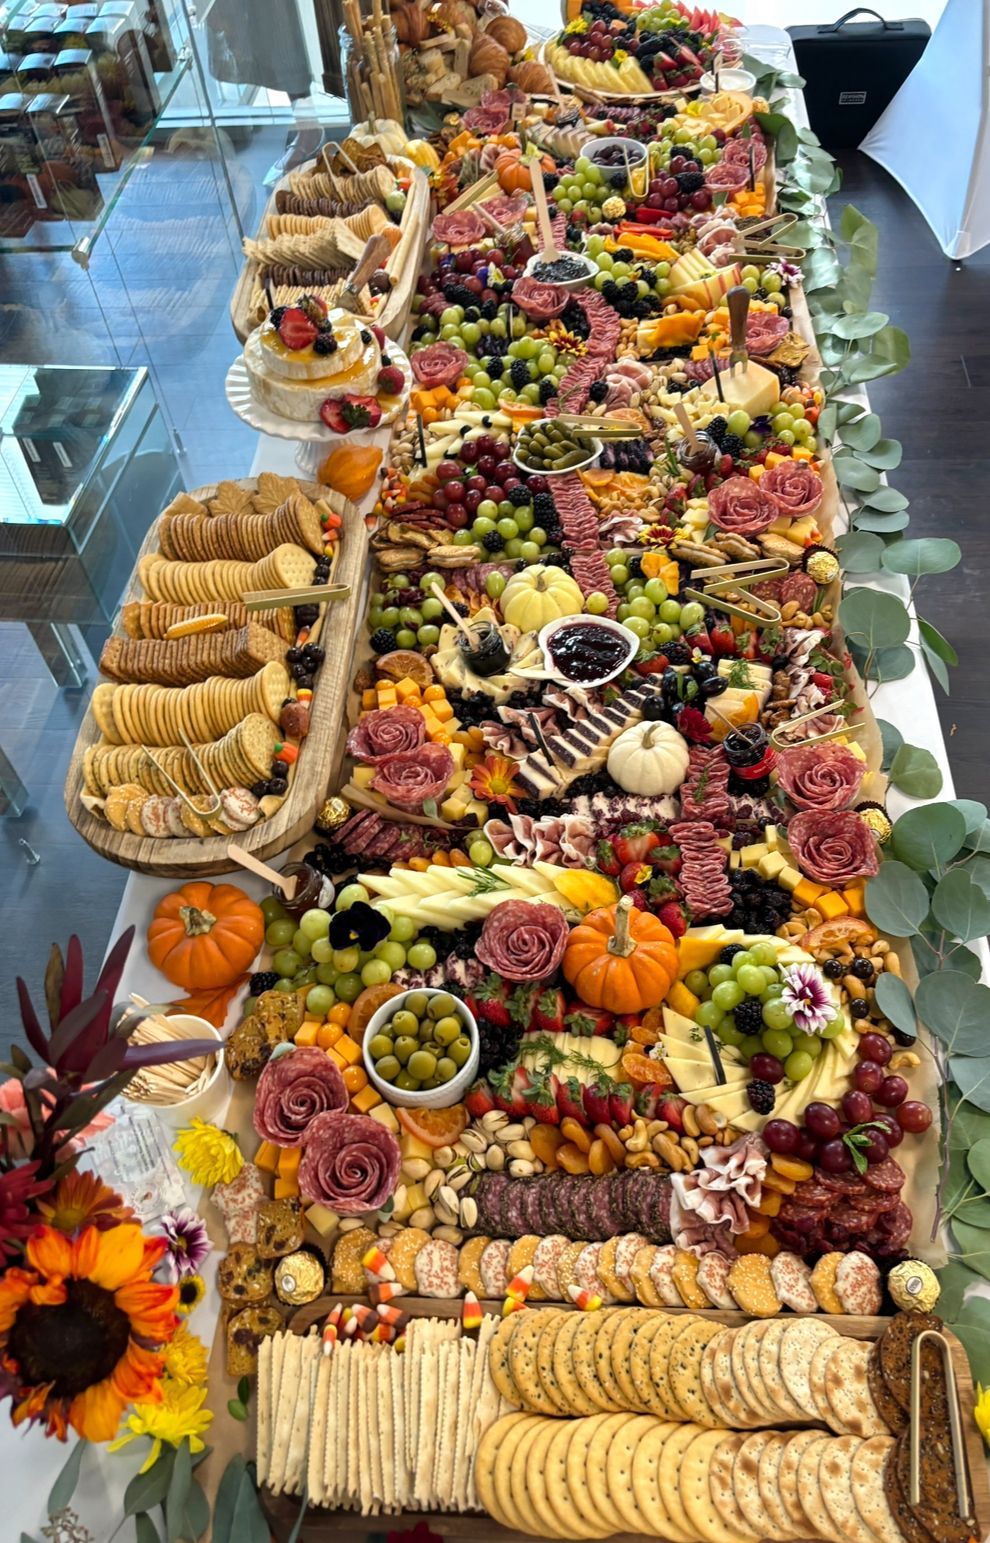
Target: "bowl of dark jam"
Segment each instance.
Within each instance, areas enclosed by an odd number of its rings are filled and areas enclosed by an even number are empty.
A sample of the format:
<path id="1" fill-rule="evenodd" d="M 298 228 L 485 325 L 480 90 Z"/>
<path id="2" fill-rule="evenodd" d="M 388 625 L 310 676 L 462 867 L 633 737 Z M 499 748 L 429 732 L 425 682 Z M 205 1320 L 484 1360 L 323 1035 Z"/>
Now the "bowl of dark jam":
<path id="1" fill-rule="evenodd" d="M 540 631 L 538 641 L 544 653 L 548 676 L 565 684 L 590 688 L 604 684 L 618 676 L 636 656 L 640 641 L 636 635 L 620 623 L 603 616 L 577 615 L 555 619 Z"/>

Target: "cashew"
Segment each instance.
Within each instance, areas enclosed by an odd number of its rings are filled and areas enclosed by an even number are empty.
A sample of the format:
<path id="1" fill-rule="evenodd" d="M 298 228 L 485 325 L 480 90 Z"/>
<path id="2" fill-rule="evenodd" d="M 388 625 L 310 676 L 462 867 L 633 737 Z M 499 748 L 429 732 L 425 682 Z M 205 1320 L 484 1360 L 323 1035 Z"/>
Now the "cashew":
<path id="1" fill-rule="evenodd" d="M 708 1136 L 714 1136 L 724 1123 L 724 1116 L 707 1104 L 703 1103 L 696 1107 L 697 1120 L 701 1132 Z"/>
<path id="2" fill-rule="evenodd" d="M 682 1156 L 681 1151 L 668 1134 L 664 1133 L 654 1138 L 653 1145 L 654 1152 L 663 1160 L 672 1171 L 681 1171 L 682 1165 Z"/>
<path id="3" fill-rule="evenodd" d="M 842 981 L 842 985 L 850 997 L 862 1000 L 866 1000 L 866 989 L 863 983 L 855 976 L 851 974 L 847 974 Z"/>
<path id="4" fill-rule="evenodd" d="M 902 1050 L 895 1053 L 888 1064 L 891 1072 L 917 1067 L 920 1063 L 920 1057 L 912 1050 Z"/>
<path id="5" fill-rule="evenodd" d="M 692 1168 L 696 1165 L 699 1159 L 699 1149 L 697 1141 L 691 1136 L 685 1135 L 681 1137 L 680 1147 L 681 1151 L 689 1160 L 689 1167 Z"/>
<path id="6" fill-rule="evenodd" d="M 901 967 L 898 955 L 892 949 L 885 957 L 885 968 L 897 977 L 901 977 Z"/>
<path id="7" fill-rule="evenodd" d="M 453 1244 L 458 1245 L 464 1241 L 465 1234 L 461 1228 L 452 1224 L 444 1224 L 435 1228 L 433 1236 L 447 1241 Z"/>
<path id="8" fill-rule="evenodd" d="M 660 1160 L 652 1151 L 635 1152 L 626 1159 L 626 1166 L 630 1168 L 648 1168 L 656 1171 L 660 1166 Z"/>
<path id="9" fill-rule="evenodd" d="M 648 1149 L 650 1140 L 647 1125 L 644 1120 L 640 1119 L 635 1122 L 633 1135 L 625 1143 L 627 1152 L 635 1154 L 642 1153 Z"/>
<path id="10" fill-rule="evenodd" d="M 532 1161 L 535 1155 L 534 1150 L 529 1140 L 524 1139 L 507 1143 L 505 1149 L 509 1157 Z"/>
<path id="11" fill-rule="evenodd" d="M 696 1110 L 692 1105 L 686 1104 L 682 1112 L 682 1117 L 685 1133 L 690 1137 L 697 1137 L 700 1133 L 700 1124 Z"/>
<path id="12" fill-rule="evenodd" d="M 698 1137 L 697 1144 L 699 1151 L 711 1146 L 715 1143 L 715 1138 L 709 1135 Z"/>

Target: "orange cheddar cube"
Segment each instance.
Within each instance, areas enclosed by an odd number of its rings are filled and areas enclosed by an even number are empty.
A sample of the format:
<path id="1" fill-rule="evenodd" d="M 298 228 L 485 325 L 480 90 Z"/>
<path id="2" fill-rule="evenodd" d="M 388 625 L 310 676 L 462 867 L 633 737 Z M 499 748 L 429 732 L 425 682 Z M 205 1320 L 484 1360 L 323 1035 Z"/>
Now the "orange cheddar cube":
<path id="1" fill-rule="evenodd" d="M 284 1179 L 279 1177 L 275 1179 L 274 1190 L 274 1199 L 295 1198 L 299 1193 L 299 1186 L 296 1178 Z"/>
<path id="2" fill-rule="evenodd" d="M 308 1047 L 314 1046 L 317 1042 L 317 1035 L 320 1026 L 316 1021 L 304 1021 L 295 1034 L 294 1042 L 297 1046 Z"/>
<path id="3" fill-rule="evenodd" d="M 372 710 L 377 707 L 378 701 L 376 692 L 373 687 L 362 691 L 361 704 L 362 710 Z"/>
<path id="4" fill-rule="evenodd" d="M 849 909 L 846 902 L 840 893 L 833 891 L 828 891 L 815 902 L 816 907 L 827 922 L 849 914 Z"/>
<path id="5" fill-rule="evenodd" d="M 342 1072 L 349 1063 L 340 1050 L 340 1042 L 336 1043 L 327 1049 L 327 1054 L 337 1063 Z"/>
<path id="6" fill-rule="evenodd" d="M 454 716 L 453 706 L 445 699 L 441 700 L 434 700 L 431 705 L 433 714 L 440 723 L 448 723 Z"/>
<path id="7" fill-rule="evenodd" d="M 362 1047 L 352 1039 L 345 1032 L 335 1046 L 334 1051 L 341 1056 L 345 1064 L 353 1065 L 362 1059 Z"/>
<path id="8" fill-rule="evenodd" d="M 853 886 L 841 891 L 851 916 L 862 919 L 865 915 L 865 891 L 863 886 Z"/>
<path id="9" fill-rule="evenodd" d="M 818 906 L 820 898 L 826 891 L 824 886 L 803 878 L 792 892 L 795 904 L 803 909 L 813 906 Z"/>
<path id="10" fill-rule="evenodd" d="M 295 1178 L 298 1172 L 302 1154 L 302 1147 L 294 1148 L 281 1148 L 277 1167 L 277 1171 L 280 1178 Z"/>
<path id="11" fill-rule="evenodd" d="M 677 1012 L 688 1018 L 693 1018 L 694 1012 L 699 1004 L 699 999 L 684 985 L 683 981 L 678 981 L 670 990 L 666 999 L 667 1003 L 673 1011 Z"/>
<path id="12" fill-rule="evenodd" d="M 418 698 L 420 695 L 420 689 L 418 683 L 408 677 L 405 677 L 396 683 L 395 688 L 397 696 L 401 702 L 407 702 L 409 698 L 414 697 Z"/>
<path id="13" fill-rule="evenodd" d="M 766 467 L 760 463 L 749 467 L 749 475 L 752 480 L 759 481 L 765 473 Z"/>
<path id="14" fill-rule="evenodd" d="M 382 1102 L 381 1096 L 370 1083 L 351 1097 L 351 1108 L 360 1113 L 365 1114 Z"/>
<path id="15" fill-rule="evenodd" d="M 276 1173 L 281 1149 L 269 1142 L 262 1142 L 253 1160 L 257 1167 L 266 1172 Z"/>
<path id="16" fill-rule="evenodd" d="M 767 455 L 765 464 L 768 469 L 785 462 L 790 458 L 777 452 L 770 451 Z"/>

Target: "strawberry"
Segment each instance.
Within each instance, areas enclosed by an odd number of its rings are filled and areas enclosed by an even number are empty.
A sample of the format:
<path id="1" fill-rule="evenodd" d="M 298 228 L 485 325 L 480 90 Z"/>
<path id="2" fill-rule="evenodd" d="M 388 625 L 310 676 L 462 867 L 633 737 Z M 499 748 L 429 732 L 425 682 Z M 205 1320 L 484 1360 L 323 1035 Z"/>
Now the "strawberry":
<path id="1" fill-rule="evenodd" d="M 656 870 L 668 875 L 676 875 L 681 869 L 683 860 L 681 855 L 680 848 L 674 845 L 658 846 L 651 851 L 649 859 L 651 866 Z"/>
<path id="2" fill-rule="evenodd" d="M 535 999 L 538 992 L 538 987 L 531 985 L 517 985 L 508 997 L 508 1007 L 511 1023 L 522 1031 L 537 1028 L 533 1021 Z"/>
<path id="3" fill-rule="evenodd" d="M 668 928 L 675 938 L 683 936 L 687 929 L 688 923 L 688 916 L 682 902 L 672 900 L 664 903 L 656 913 L 659 920 Z"/>
<path id="4" fill-rule="evenodd" d="M 623 865 L 617 854 L 613 842 L 609 840 L 600 840 L 597 845 L 595 862 L 600 872 L 610 877 L 617 877 Z"/>
<path id="5" fill-rule="evenodd" d="M 676 885 L 672 876 L 659 871 L 651 880 L 648 887 L 648 896 L 653 905 L 664 904 L 674 898 L 678 893 Z"/>
<path id="6" fill-rule="evenodd" d="M 405 380 L 402 370 L 394 365 L 388 365 L 378 371 L 377 382 L 380 391 L 388 395 L 399 395 L 404 391 Z"/>
<path id="7" fill-rule="evenodd" d="M 463 1101 L 466 1109 L 474 1118 L 478 1118 L 496 1108 L 496 1103 L 489 1085 L 484 1079 L 480 1079 L 470 1088 Z"/>
<path id="8" fill-rule="evenodd" d="M 511 1064 L 497 1072 L 491 1072 L 488 1079 L 495 1107 L 500 1110 L 509 1114 L 517 1112 L 514 1100 L 514 1093 L 511 1083 L 515 1068 Z"/>
<path id="9" fill-rule="evenodd" d="M 549 1074 L 536 1080 L 530 1078 L 529 1083 L 523 1094 L 524 1102 L 523 1113 L 531 1115 L 538 1123 L 549 1124 L 559 1124 L 561 1117 L 556 1095 L 557 1078 Z"/>
<path id="10" fill-rule="evenodd" d="M 532 1073 L 524 1066 L 517 1064 L 511 1069 L 508 1086 L 512 1112 L 519 1115 L 524 1115 L 530 1112 L 528 1105 L 529 1091 L 538 1084 Z"/>
<path id="11" fill-rule="evenodd" d="M 610 1091 L 608 1100 L 610 1121 L 614 1125 L 620 1127 L 632 1122 L 633 1114 L 634 1091 L 632 1085 L 626 1081 L 615 1085 Z"/>
<path id="12" fill-rule="evenodd" d="M 480 984 L 472 996 L 468 998 L 468 1004 L 475 1017 L 500 1028 L 509 1028 L 512 1022 L 504 985 L 500 977 L 490 972 Z"/>
<path id="13" fill-rule="evenodd" d="M 382 409 L 375 396 L 347 395 L 338 399 L 328 398 L 320 408 L 321 419 L 333 432 L 344 434 L 355 428 L 376 428 L 381 421 Z"/>
<path id="14" fill-rule="evenodd" d="M 558 988 L 548 988 L 537 997 L 533 1009 L 533 1014 L 529 1024 L 530 1029 L 553 1033 L 563 1033 L 565 1024 L 566 1000 L 563 991 Z"/>
<path id="15" fill-rule="evenodd" d="M 586 1119 L 590 1124 L 610 1123 L 609 1096 L 613 1083 L 603 1072 L 591 1083 L 585 1085 L 582 1096 Z"/>
<path id="16" fill-rule="evenodd" d="M 569 1117 L 583 1123 L 587 1120 L 582 1093 L 582 1085 L 576 1077 L 571 1076 L 564 1079 L 558 1079 L 556 1085 L 556 1099 L 558 1111 L 561 1118 Z"/>
<path id="17" fill-rule="evenodd" d="M 625 863 L 619 875 L 619 886 L 623 893 L 627 894 L 648 882 L 652 875 L 653 871 L 649 865 L 640 861 L 634 861 Z"/>
<path id="18" fill-rule="evenodd" d="M 309 347 L 317 336 L 318 328 L 300 307 L 286 307 L 279 321 L 278 330 L 280 339 L 288 349 L 296 351 Z"/>
<path id="19" fill-rule="evenodd" d="M 683 1110 L 687 1101 L 683 1097 L 669 1095 L 664 1097 L 658 1106 L 655 1117 L 666 1121 L 669 1126 L 679 1133 L 683 1133 L 684 1126 L 683 1117 Z"/>
<path id="20" fill-rule="evenodd" d="M 718 622 L 709 628 L 709 637 L 712 653 L 718 656 L 735 655 L 737 648 L 736 636 L 728 622 Z"/>
<path id="21" fill-rule="evenodd" d="M 660 837 L 652 826 L 644 823 L 635 823 L 624 826 L 613 840 L 614 851 L 621 864 L 637 863 L 646 861 L 653 849 L 660 844 Z"/>
<path id="22" fill-rule="evenodd" d="M 671 1083 L 670 1075 L 662 1065 L 658 1064 L 658 1077 L 667 1079 L 663 1081 L 654 1081 L 637 1089 L 634 1101 L 634 1115 L 650 1120 L 660 1117 L 658 1111 Z"/>
<path id="23" fill-rule="evenodd" d="M 584 1037 L 603 1036 L 609 1033 L 613 1025 L 613 1015 L 605 1010 L 588 1007 L 583 1004 L 571 1004 L 565 1016 L 563 1026 L 567 1032 Z"/>
<path id="24" fill-rule="evenodd" d="M 653 653 L 637 660 L 634 667 L 636 672 L 641 676 L 646 677 L 656 674 L 661 674 L 668 666 L 668 659 L 661 653 Z"/>

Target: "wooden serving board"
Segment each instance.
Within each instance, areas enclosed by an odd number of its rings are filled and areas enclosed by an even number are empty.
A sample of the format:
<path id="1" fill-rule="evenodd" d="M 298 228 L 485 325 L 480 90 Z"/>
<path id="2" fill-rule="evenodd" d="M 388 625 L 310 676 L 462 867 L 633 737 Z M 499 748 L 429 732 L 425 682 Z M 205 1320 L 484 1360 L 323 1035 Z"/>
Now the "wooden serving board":
<path id="1" fill-rule="evenodd" d="M 299 1532 L 292 1533 L 299 1521 L 299 1500 L 261 1490 L 261 1500 L 276 1540 L 283 1543 L 292 1535 L 306 1543 L 319 1543 L 331 1539 L 360 1539 L 365 1543 L 371 1528 L 377 1533 L 411 1529 L 419 1522 L 446 1539 L 462 1539 L 477 1543 L 495 1538 L 510 1543 L 546 1543 L 539 1534 L 521 1533 L 498 1525 L 487 1514 L 413 1511 L 372 1519 L 355 1512 L 315 1508 L 307 1511 Z M 973 1418 L 974 1390 L 967 1355 L 960 1341 L 946 1329 L 962 1414 L 968 1472 L 980 1537 L 990 1533 L 990 1478 L 984 1445 Z M 881 1335 L 889 1321 L 887 1317 L 815 1314 L 843 1335 L 873 1341 Z M 292 1332 L 303 1334 L 322 1321 L 335 1303 L 353 1304 L 367 1299 L 354 1296 L 325 1297 L 299 1310 L 288 1323 Z M 410 1297 L 397 1299 L 403 1310 L 416 1317 L 460 1318 L 461 1301 Z M 743 1312 L 709 1309 L 700 1316 L 733 1327 L 750 1321 Z M 635 1543 L 640 1534 L 614 1533 L 617 1543 Z M 482 1302 L 484 1310 L 500 1315 L 502 1302 Z M 563 1310 L 575 1310 L 568 1304 L 556 1304 Z M 676 1308 L 663 1311 L 689 1312 Z"/>
<path id="2" fill-rule="evenodd" d="M 308 833 L 315 813 L 330 784 L 335 785 L 343 751 L 343 737 L 340 732 L 349 692 L 353 650 L 362 617 L 367 556 L 367 533 L 361 511 L 352 505 L 342 524 L 332 583 L 350 586 L 350 595 L 327 605 L 319 639 L 327 654 L 314 686 L 309 734 L 302 747 L 288 793 L 277 811 L 235 839 L 262 861 L 283 852 Z M 64 787 L 64 801 L 69 820 L 86 842 L 100 855 L 127 868 L 168 878 L 204 877 L 234 871 L 237 866 L 227 855 L 227 846 L 234 837 L 220 836 L 203 839 L 153 839 L 115 830 L 108 822 L 89 812 L 80 799 L 85 789 L 82 768 L 84 751 L 102 739 L 91 710 L 87 708 L 70 761 Z M 141 557 L 157 549 L 158 520 L 154 520 L 143 543 L 123 602 L 145 598 L 137 573 Z M 302 488 L 316 497 L 325 491 L 322 486 L 299 481 Z M 191 496 L 203 499 L 213 496 L 216 488 L 193 489 Z M 240 479 L 237 485 L 254 490 L 255 479 Z M 124 635 L 119 621 L 114 632 Z"/>
<path id="3" fill-rule="evenodd" d="M 429 179 L 425 171 L 417 167 L 413 175 L 399 227 L 401 235 L 385 266 L 393 281 L 393 286 L 378 314 L 373 318 L 393 340 L 399 341 L 406 323 L 409 304 L 419 273 L 430 224 L 431 198 Z M 257 281 L 257 264 L 252 260 L 246 259 L 232 294 L 229 309 L 232 327 L 239 340 L 244 343 L 256 324 L 251 315 L 251 301 Z M 268 215 L 275 213 L 275 196 L 279 189 L 288 187 L 288 180 L 283 178 L 273 191 L 262 217 L 257 234 L 260 240 L 266 236 Z M 299 171 L 316 170 L 314 161 L 310 166 L 300 167 Z"/>

